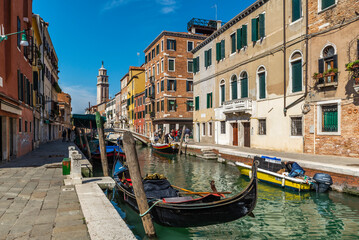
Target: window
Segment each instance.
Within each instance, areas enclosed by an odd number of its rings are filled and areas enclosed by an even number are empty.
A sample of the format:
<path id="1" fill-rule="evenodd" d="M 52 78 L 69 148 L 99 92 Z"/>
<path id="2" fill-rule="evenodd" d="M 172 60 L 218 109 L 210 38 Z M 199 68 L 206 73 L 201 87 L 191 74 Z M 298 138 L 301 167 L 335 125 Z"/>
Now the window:
<path id="1" fill-rule="evenodd" d="M 259 16 L 258 17 L 251 20 L 252 25 L 252 41 L 254 42 L 260 39 L 265 37 L 265 19 L 264 14 L 259 14 Z"/>
<path id="2" fill-rule="evenodd" d="M 158 100 L 156 104 L 157 105 L 156 108 L 157 112 L 161 111 L 160 110 L 160 102 Z"/>
<path id="3" fill-rule="evenodd" d="M 157 75 L 159 75 L 159 63 L 157 63 Z"/>
<path id="4" fill-rule="evenodd" d="M 161 43 L 161 52 L 163 52 L 164 48 L 164 40 L 162 40 Z"/>
<path id="5" fill-rule="evenodd" d="M 266 135 L 266 119 L 259 119 L 258 122 L 258 135 Z"/>
<path id="6" fill-rule="evenodd" d="M 199 67 L 200 65 L 199 60 L 199 56 L 193 59 L 193 72 L 196 73 L 200 70 Z"/>
<path id="7" fill-rule="evenodd" d="M 157 82 L 157 95 L 159 92 L 159 88 L 160 90 L 159 86 L 159 82 Z"/>
<path id="8" fill-rule="evenodd" d="M 241 98 L 248 98 L 248 76 L 246 72 L 243 72 L 241 75 Z"/>
<path id="9" fill-rule="evenodd" d="M 176 91 L 176 80 L 167 80 L 167 90 L 170 91 Z"/>
<path id="10" fill-rule="evenodd" d="M 301 0 L 292 0 L 292 22 L 294 22 L 299 19 L 301 18 L 302 13 L 301 4 Z"/>
<path id="11" fill-rule="evenodd" d="M 187 107 L 187 111 L 193 111 L 194 110 L 193 101 L 192 100 L 188 100 L 186 103 Z"/>
<path id="12" fill-rule="evenodd" d="M 238 98 L 237 93 L 238 89 L 237 91 L 237 78 L 234 74 L 231 79 L 231 92 L 232 100 L 236 99 Z"/>
<path id="13" fill-rule="evenodd" d="M 199 96 L 196 96 L 195 99 L 195 110 L 198 111 L 199 109 Z"/>
<path id="14" fill-rule="evenodd" d="M 187 80 L 186 83 L 186 90 L 187 92 L 191 91 L 192 93 L 193 89 L 193 81 L 191 81 Z"/>
<path id="15" fill-rule="evenodd" d="M 168 111 L 176 111 L 176 100 L 168 100 Z"/>
<path id="16" fill-rule="evenodd" d="M 19 118 L 19 132 L 22 132 L 22 120 L 23 119 Z"/>
<path id="17" fill-rule="evenodd" d="M 168 67 L 168 71 L 175 71 L 175 59 L 168 59 L 168 65 L 169 63 Z"/>
<path id="18" fill-rule="evenodd" d="M 207 93 L 207 108 L 212 108 L 212 91 L 211 93 Z"/>
<path id="19" fill-rule="evenodd" d="M 145 62 L 147 65 L 147 55 L 145 55 Z"/>
<path id="20" fill-rule="evenodd" d="M 338 64 L 337 55 L 335 55 L 335 50 L 333 46 L 329 45 L 329 46 L 325 47 L 322 52 L 322 58 L 318 60 L 318 67 L 319 73 L 323 74 L 323 77 L 319 79 L 318 84 L 327 83 L 337 82 L 337 73 L 333 70 L 337 70 Z"/>
<path id="21" fill-rule="evenodd" d="M 188 73 L 192 73 L 193 71 L 193 61 L 192 60 L 188 60 L 187 63 L 187 69 Z"/>
<path id="22" fill-rule="evenodd" d="M 225 82 L 223 79 L 220 84 L 220 106 L 221 104 L 222 106 L 225 101 Z"/>
<path id="23" fill-rule="evenodd" d="M 152 60 L 151 59 L 151 52 L 149 52 L 148 57 L 148 61 Z"/>
<path id="24" fill-rule="evenodd" d="M 152 49 L 152 60 L 155 56 L 155 49 Z"/>
<path id="25" fill-rule="evenodd" d="M 225 134 L 226 132 L 226 122 L 225 121 L 221 121 L 220 123 L 221 127 L 221 134 Z"/>
<path id="26" fill-rule="evenodd" d="M 239 50 L 244 47 L 247 46 L 247 25 L 242 25 L 242 28 L 237 29 L 237 50 Z"/>
<path id="27" fill-rule="evenodd" d="M 225 58 L 225 40 L 221 40 L 221 42 L 217 43 L 216 44 L 216 57 L 217 61 L 219 61 Z"/>
<path id="28" fill-rule="evenodd" d="M 161 74 L 164 70 L 164 60 L 162 58 L 161 63 Z"/>
<path id="29" fill-rule="evenodd" d="M 202 135 L 206 135 L 206 123 L 202 123 Z"/>
<path id="30" fill-rule="evenodd" d="M 212 49 L 210 49 L 204 52 L 205 56 L 204 58 L 205 60 L 205 66 L 206 68 L 210 66 L 212 63 Z"/>
<path id="31" fill-rule="evenodd" d="M 189 41 L 187 43 L 187 51 L 189 52 L 193 50 L 193 42 Z"/>
<path id="32" fill-rule="evenodd" d="M 231 53 L 235 53 L 236 51 L 236 34 L 234 33 L 230 36 L 231 40 Z"/>
<path id="33" fill-rule="evenodd" d="M 294 136 L 302 136 L 302 117 L 291 117 L 291 135 Z"/>
<path id="34" fill-rule="evenodd" d="M 290 62 L 291 60 L 290 66 L 291 64 L 291 75 L 292 87 L 292 91 L 293 93 L 302 91 L 302 57 L 300 53 L 299 52 L 295 52 L 292 56 Z"/>
<path id="35" fill-rule="evenodd" d="M 161 112 L 164 112 L 164 100 L 161 100 Z"/>
<path id="36" fill-rule="evenodd" d="M 161 92 L 165 91 L 164 90 L 164 80 L 162 80 L 161 83 Z"/>
<path id="37" fill-rule="evenodd" d="M 159 53 L 159 44 L 157 44 L 156 49 L 156 55 L 160 54 Z"/>
<path id="38" fill-rule="evenodd" d="M 259 91 L 259 99 L 263 99 L 266 98 L 266 82 L 265 71 L 264 67 L 260 67 L 257 73 L 258 77 Z"/>
<path id="39" fill-rule="evenodd" d="M 19 17 L 17 17 L 17 32 L 20 32 L 21 30 L 21 22 Z M 20 44 L 21 40 L 21 34 L 17 34 L 17 46 L 20 50 L 21 46 Z"/>
<path id="40" fill-rule="evenodd" d="M 321 10 L 323 10 L 330 7 L 331 6 L 335 4 L 336 0 L 319 0 L 321 3 Z"/>
<path id="41" fill-rule="evenodd" d="M 208 129 L 209 135 L 210 136 L 212 136 L 212 122 L 209 122 L 208 125 L 209 131 Z"/>
<path id="42" fill-rule="evenodd" d="M 27 132 L 27 121 L 25 121 L 24 124 L 24 132 Z"/>
<path id="43" fill-rule="evenodd" d="M 152 76 L 155 76 L 155 65 L 153 65 L 152 68 Z"/>
<path id="44" fill-rule="evenodd" d="M 167 50 L 171 50 L 176 51 L 176 40 L 172 39 L 167 39 Z"/>
<path id="45" fill-rule="evenodd" d="M 338 132 L 338 105 L 336 104 L 334 105 L 325 105 L 321 106 L 322 114 L 322 132 Z"/>

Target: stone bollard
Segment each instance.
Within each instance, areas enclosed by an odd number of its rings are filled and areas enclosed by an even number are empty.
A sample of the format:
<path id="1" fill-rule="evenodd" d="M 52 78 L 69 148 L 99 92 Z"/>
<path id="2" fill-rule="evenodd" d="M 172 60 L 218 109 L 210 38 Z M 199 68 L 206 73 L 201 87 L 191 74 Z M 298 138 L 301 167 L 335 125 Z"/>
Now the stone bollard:
<path id="1" fill-rule="evenodd" d="M 70 167 L 71 171 L 70 169 L 70 175 L 67 175 L 67 178 L 71 178 L 72 169 L 73 167 L 73 163 L 72 154 L 78 154 L 78 152 L 74 146 L 69 146 L 68 148 L 69 154 L 68 158 L 69 158 L 71 162 L 70 165 L 71 163 Z"/>
<path id="2" fill-rule="evenodd" d="M 72 154 L 71 159 L 73 163 L 73 164 L 71 167 L 71 175 L 72 183 L 73 185 L 82 184 L 81 164 L 82 156 L 81 154 L 80 154 Z"/>

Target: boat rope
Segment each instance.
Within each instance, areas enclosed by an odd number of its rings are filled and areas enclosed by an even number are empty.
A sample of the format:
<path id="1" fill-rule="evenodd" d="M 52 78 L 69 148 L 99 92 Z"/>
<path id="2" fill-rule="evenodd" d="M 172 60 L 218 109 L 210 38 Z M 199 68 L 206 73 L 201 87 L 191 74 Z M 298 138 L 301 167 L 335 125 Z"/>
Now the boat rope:
<path id="1" fill-rule="evenodd" d="M 147 211 L 146 211 L 142 214 L 140 214 L 140 217 L 142 217 L 149 213 L 152 208 L 159 203 L 163 201 L 161 200 L 156 201 Z"/>

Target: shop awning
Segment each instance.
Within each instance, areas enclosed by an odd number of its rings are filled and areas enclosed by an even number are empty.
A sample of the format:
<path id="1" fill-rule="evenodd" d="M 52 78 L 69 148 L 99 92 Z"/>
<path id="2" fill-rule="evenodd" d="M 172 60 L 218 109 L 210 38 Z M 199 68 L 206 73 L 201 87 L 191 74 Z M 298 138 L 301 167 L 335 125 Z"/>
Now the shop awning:
<path id="1" fill-rule="evenodd" d="M 94 130 L 96 127 L 96 116 L 91 114 L 73 114 L 72 117 L 73 126 L 83 128 L 89 128 L 90 130 L 91 126 Z M 102 117 L 104 116 L 100 117 L 102 118 L 103 122 L 106 122 L 106 117 Z"/>

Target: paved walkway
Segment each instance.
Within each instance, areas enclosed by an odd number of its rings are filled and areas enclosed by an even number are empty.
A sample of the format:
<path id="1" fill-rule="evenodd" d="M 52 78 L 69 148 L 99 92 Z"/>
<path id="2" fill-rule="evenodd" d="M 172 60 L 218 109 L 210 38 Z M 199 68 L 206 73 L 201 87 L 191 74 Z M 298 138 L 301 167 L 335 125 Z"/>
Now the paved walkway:
<path id="1" fill-rule="evenodd" d="M 277 157 L 287 161 L 296 161 L 300 163 L 305 167 L 326 171 L 333 172 L 355 176 L 359 176 L 359 158 L 355 158 L 335 156 L 316 155 L 300 153 L 292 153 L 275 151 L 243 147 L 231 146 L 215 144 L 199 143 L 189 143 L 188 146 L 189 148 L 202 149 L 217 149 L 219 153 L 232 155 L 237 156 L 245 157 L 249 156 L 262 155 L 273 157 Z"/>
<path id="2" fill-rule="evenodd" d="M 81 209 L 77 195 L 73 186 L 63 186 L 63 179 L 61 162 L 68 150 L 69 143 L 63 143 L 59 141 L 43 144 L 40 148 L 26 155 L 16 159 L 6 164 L 0 165 L 0 239 L 90 239 Z"/>

